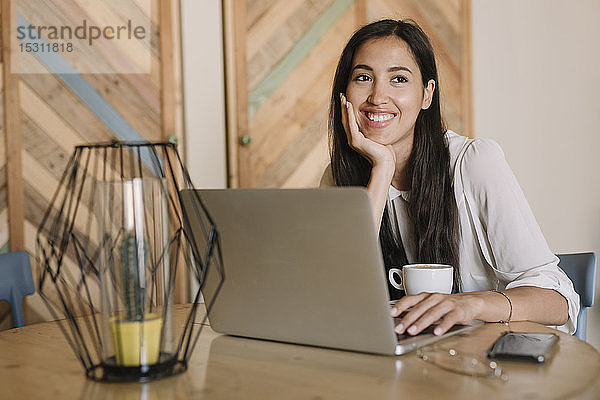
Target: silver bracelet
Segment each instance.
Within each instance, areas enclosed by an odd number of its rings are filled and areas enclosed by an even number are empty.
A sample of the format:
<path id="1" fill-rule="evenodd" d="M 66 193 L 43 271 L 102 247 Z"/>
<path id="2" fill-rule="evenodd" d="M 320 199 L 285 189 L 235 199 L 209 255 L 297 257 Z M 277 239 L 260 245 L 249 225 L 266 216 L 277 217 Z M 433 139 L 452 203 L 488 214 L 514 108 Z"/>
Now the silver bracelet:
<path id="1" fill-rule="evenodd" d="M 490 291 L 501 294 L 503 296 L 507 299 L 509 303 L 510 309 L 509 315 L 507 320 L 503 321 L 501 320 L 497 322 L 502 323 L 508 325 L 511 320 L 513 311 L 513 307 L 512 302 L 508 295 L 503 292 L 498 290 L 493 289 Z"/>

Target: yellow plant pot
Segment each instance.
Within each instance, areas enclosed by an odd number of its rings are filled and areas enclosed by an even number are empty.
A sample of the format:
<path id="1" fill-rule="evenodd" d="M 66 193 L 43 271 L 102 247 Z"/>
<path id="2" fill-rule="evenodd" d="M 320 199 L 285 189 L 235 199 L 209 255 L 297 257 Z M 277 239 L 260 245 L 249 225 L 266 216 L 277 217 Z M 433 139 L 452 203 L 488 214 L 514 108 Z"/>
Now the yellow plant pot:
<path id="1" fill-rule="evenodd" d="M 139 321 L 135 321 L 127 320 L 121 317 L 112 317 L 109 321 L 112 333 L 116 360 L 117 365 L 126 366 L 152 365 L 158 362 L 160 351 L 160 343 L 163 319 L 156 314 L 149 314 L 146 319 Z"/>

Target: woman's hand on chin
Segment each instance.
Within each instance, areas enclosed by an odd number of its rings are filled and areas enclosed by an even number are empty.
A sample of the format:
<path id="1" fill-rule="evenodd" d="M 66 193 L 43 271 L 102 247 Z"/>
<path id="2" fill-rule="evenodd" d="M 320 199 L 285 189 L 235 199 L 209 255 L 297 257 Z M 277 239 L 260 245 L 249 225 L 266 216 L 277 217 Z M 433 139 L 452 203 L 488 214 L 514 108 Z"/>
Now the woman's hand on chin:
<path id="1" fill-rule="evenodd" d="M 395 328 L 395 331 L 400 334 L 406 333 L 410 335 L 416 335 L 433 324 L 439 321 L 434 330 L 434 335 L 440 335 L 446 332 L 455 324 L 467 324 L 478 317 L 482 306 L 482 300 L 478 298 L 475 294 L 465 293 L 450 294 L 430 293 L 422 293 L 417 295 L 408 295 L 397 301 L 391 310 L 391 315 L 396 318 L 406 311 Z"/>
<path id="2" fill-rule="evenodd" d="M 365 136 L 360 130 L 357 123 L 354 107 L 346 98 L 343 94 L 340 94 L 342 121 L 350 147 L 351 147 L 369 160 L 373 167 L 378 166 L 395 168 L 396 156 L 391 145 L 385 146 L 365 137 Z"/>

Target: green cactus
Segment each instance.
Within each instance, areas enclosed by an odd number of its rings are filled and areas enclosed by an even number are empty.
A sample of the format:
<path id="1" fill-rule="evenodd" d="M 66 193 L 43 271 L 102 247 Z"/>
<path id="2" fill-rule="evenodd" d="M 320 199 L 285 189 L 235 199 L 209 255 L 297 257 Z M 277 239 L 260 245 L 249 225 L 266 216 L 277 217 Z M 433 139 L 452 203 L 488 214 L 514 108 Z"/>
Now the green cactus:
<path id="1" fill-rule="evenodd" d="M 123 286 L 124 290 L 123 294 L 126 311 L 126 318 L 129 320 L 144 320 L 144 305 L 146 294 L 146 289 L 143 281 L 143 277 L 140 277 L 137 242 L 135 232 L 126 232 L 121 243 L 121 259 L 123 279 Z M 146 253 L 146 244 L 144 240 L 143 247 L 143 252 Z M 147 259 L 146 254 L 144 254 L 144 264 Z M 145 269 L 145 264 L 141 267 Z"/>

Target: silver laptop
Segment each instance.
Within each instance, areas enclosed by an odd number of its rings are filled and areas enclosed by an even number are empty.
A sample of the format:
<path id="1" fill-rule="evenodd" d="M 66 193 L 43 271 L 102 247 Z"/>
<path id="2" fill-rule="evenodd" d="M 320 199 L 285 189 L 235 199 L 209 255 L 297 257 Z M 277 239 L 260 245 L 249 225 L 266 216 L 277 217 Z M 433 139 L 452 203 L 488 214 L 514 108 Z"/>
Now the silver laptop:
<path id="1" fill-rule="evenodd" d="M 394 333 L 394 321 L 390 314 L 390 302 L 378 238 L 372 219 L 368 192 L 362 188 L 329 188 L 325 189 L 232 189 L 197 191 L 217 226 L 221 240 L 225 281 L 208 316 L 212 329 L 225 334 L 380 354 L 400 355 L 445 337 L 465 331 L 471 326 L 459 326 L 443 336 L 434 336 L 430 331 L 414 337 Z M 219 278 L 214 270 L 208 272 L 203 294 L 207 303 L 213 300 Z M 194 210 L 196 197 L 189 191 L 181 191 L 184 210 Z M 186 229 L 200 233 L 200 222 L 191 217 L 186 221 Z"/>

